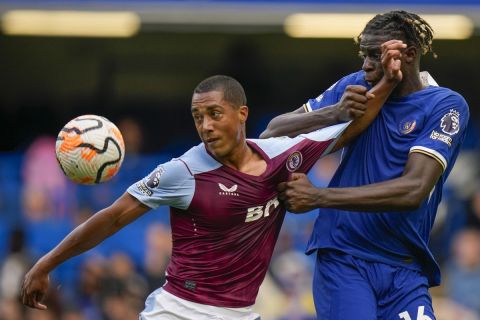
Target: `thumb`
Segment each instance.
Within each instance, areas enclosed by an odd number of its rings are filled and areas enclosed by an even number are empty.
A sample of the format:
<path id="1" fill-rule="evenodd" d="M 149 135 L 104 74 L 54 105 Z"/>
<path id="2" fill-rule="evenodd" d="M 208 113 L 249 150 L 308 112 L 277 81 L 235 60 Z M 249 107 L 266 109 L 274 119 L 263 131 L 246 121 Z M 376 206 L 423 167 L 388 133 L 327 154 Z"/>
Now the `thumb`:
<path id="1" fill-rule="evenodd" d="M 306 176 L 302 173 L 292 173 L 290 177 L 290 181 L 293 181 L 298 180 L 302 178 L 304 177 L 302 176 Z"/>

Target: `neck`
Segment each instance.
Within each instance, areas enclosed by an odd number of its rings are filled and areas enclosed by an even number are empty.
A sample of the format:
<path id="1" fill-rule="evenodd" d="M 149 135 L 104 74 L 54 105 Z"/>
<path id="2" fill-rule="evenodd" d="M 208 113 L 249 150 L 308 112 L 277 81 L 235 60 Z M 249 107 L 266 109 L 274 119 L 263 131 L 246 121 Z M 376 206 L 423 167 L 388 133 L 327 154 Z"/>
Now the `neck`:
<path id="1" fill-rule="evenodd" d="M 219 160 L 223 165 L 231 168 L 240 172 L 255 176 L 258 176 L 264 173 L 267 167 L 267 164 L 260 154 L 259 154 L 247 144 L 245 140 L 239 146 L 239 147 L 232 151 L 232 152 L 229 156 Z"/>
<path id="2" fill-rule="evenodd" d="M 402 97 L 407 96 L 415 92 L 422 90 L 426 86 L 422 82 L 420 76 L 419 70 L 417 69 L 409 71 L 403 71 L 403 80 L 397 86 L 394 90 L 391 95 L 393 97 Z"/>
<path id="3" fill-rule="evenodd" d="M 244 139 L 230 154 L 223 158 L 218 160 L 224 165 L 240 171 L 244 164 L 248 162 L 252 158 L 253 152 Z"/>

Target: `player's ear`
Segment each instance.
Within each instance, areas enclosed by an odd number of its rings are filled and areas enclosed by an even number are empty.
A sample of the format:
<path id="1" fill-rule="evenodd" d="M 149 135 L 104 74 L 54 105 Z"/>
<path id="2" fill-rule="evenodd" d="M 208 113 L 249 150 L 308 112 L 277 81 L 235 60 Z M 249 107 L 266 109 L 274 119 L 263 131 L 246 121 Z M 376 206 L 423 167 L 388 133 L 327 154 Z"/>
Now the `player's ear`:
<path id="1" fill-rule="evenodd" d="M 240 106 L 238 112 L 240 121 L 243 125 L 247 120 L 249 111 L 247 106 Z"/>
<path id="2" fill-rule="evenodd" d="M 414 46 L 410 46 L 406 48 L 402 54 L 403 54 L 405 62 L 409 63 L 413 63 L 416 59 L 418 54 L 419 54 L 419 49 Z"/>

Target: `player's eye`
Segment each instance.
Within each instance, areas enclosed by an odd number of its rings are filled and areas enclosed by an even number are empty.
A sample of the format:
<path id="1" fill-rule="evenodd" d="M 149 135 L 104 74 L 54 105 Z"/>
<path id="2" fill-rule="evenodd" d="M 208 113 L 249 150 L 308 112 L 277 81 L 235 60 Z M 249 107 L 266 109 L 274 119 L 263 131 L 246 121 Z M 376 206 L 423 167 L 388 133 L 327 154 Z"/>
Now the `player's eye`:
<path id="1" fill-rule="evenodd" d="M 379 52 L 374 52 L 369 54 L 369 58 L 376 61 L 380 61 L 381 59 L 381 53 Z"/>
<path id="2" fill-rule="evenodd" d="M 195 122 L 199 122 L 203 119 L 202 118 L 201 116 L 197 114 L 194 114 L 192 115 Z"/>
<path id="3" fill-rule="evenodd" d="M 216 118 L 220 117 L 221 113 L 218 111 L 213 111 L 212 113 L 212 117 Z"/>

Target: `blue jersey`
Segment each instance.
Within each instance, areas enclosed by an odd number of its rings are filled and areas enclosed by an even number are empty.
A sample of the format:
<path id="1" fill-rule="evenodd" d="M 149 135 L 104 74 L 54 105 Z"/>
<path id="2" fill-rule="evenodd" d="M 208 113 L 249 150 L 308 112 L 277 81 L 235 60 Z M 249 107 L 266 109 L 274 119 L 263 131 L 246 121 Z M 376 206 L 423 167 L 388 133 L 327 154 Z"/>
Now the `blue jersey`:
<path id="1" fill-rule="evenodd" d="M 321 208 L 307 248 L 307 254 L 317 249 L 327 249 L 338 250 L 359 258 L 419 270 L 427 276 L 430 285 L 437 285 L 441 282 L 439 268 L 428 246 L 429 236 L 442 195 L 442 188 L 453 166 L 464 138 L 469 117 L 469 110 L 466 101 L 457 93 L 446 88 L 431 85 L 421 90 L 400 98 L 390 98 L 384 105 L 381 111 L 370 127 L 355 140 L 346 151 L 340 165 L 328 187 L 356 187 L 401 177 L 410 153 L 415 152 L 427 155 L 438 161 L 444 171 L 431 193 L 421 204 L 418 209 L 405 212 L 380 212 L 370 213 Z M 339 101 L 347 85 L 358 84 L 369 87 L 364 78 L 364 72 L 360 71 L 343 78 L 317 98 L 309 100 L 304 106 L 307 111 L 318 109 L 335 103 Z"/>

